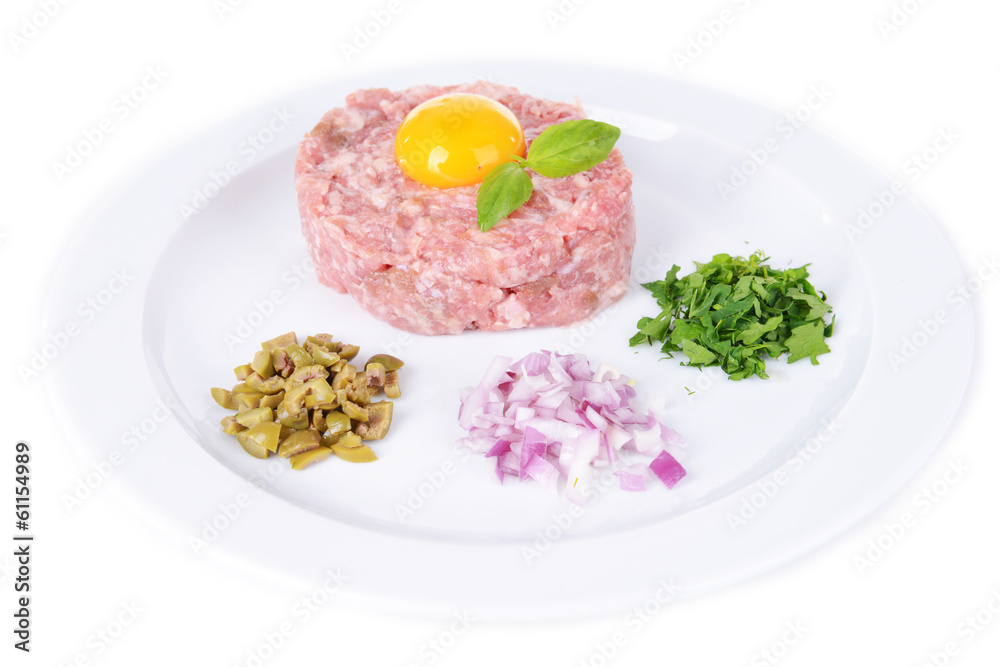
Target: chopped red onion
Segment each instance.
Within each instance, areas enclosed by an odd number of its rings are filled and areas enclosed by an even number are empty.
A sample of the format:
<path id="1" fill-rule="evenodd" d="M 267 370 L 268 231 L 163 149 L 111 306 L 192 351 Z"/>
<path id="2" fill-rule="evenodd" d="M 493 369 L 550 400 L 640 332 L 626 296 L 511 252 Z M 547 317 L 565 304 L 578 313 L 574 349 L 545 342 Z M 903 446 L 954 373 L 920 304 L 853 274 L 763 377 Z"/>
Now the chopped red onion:
<path id="1" fill-rule="evenodd" d="M 635 405 L 634 382 L 609 364 L 601 364 L 596 375 L 583 354 L 564 355 L 541 350 L 516 361 L 498 356 L 491 362 L 480 385 L 460 391 L 459 425 L 470 433 L 461 442 L 474 451 L 497 459 L 496 472 L 502 483 L 507 476 L 517 476 L 520 481 L 530 477 L 546 488 L 555 489 L 559 479 L 565 480 L 565 495 L 572 501 L 582 505 L 590 497 L 596 468 L 609 468 L 619 476 L 621 490 L 644 491 L 649 471 L 671 489 L 686 473 L 682 465 L 664 449 L 669 444 L 684 444 L 679 435 L 661 423 L 655 413 Z"/>

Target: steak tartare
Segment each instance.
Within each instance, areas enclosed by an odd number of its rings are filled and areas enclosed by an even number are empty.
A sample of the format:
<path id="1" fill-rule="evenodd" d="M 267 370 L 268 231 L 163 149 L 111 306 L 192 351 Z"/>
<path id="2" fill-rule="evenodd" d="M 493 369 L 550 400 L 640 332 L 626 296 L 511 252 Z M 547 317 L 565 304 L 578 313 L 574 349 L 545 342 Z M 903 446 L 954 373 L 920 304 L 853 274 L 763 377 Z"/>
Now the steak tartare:
<path id="1" fill-rule="evenodd" d="M 584 321 L 624 295 L 635 241 L 634 209 L 631 192 L 632 176 L 617 148 L 604 163 L 570 177 L 549 178 L 530 172 L 534 190 L 528 202 L 486 233 L 480 231 L 475 220 L 478 184 L 447 189 L 428 187 L 403 175 L 394 158 L 395 133 L 408 112 L 423 101 L 446 93 L 467 92 L 491 97 L 509 108 L 521 123 L 527 143 L 552 124 L 585 117 L 579 106 L 533 98 L 510 87 L 481 82 L 452 86 L 418 86 L 396 92 L 383 89 L 358 90 L 347 97 L 347 107 L 331 109 L 301 143 L 294 172 L 303 232 L 320 281 L 340 292 L 348 292 L 365 310 L 397 327 L 421 334 L 459 333 L 467 329 L 498 330 L 544 326 L 566 326 Z"/>

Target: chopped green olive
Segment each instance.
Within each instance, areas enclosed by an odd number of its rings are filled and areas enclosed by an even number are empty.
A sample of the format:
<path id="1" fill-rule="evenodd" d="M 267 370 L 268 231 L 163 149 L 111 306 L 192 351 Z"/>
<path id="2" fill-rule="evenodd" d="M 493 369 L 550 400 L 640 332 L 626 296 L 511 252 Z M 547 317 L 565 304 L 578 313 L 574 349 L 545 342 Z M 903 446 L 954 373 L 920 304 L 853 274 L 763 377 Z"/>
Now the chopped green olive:
<path id="1" fill-rule="evenodd" d="M 243 392 L 235 394 L 235 397 L 238 403 L 244 408 L 258 408 L 260 405 L 260 400 L 263 398 L 264 394 L 257 392 Z"/>
<path id="2" fill-rule="evenodd" d="M 301 470 L 315 463 L 325 460 L 330 456 L 331 450 L 324 447 L 320 447 L 294 456 L 290 459 L 292 469 L 297 470 Z"/>
<path id="3" fill-rule="evenodd" d="M 285 405 L 288 412 L 294 416 L 307 407 L 306 398 L 312 396 L 312 404 L 327 403 L 332 402 L 336 397 L 326 380 L 322 378 L 316 378 L 305 383 L 286 390 Z"/>
<path id="4" fill-rule="evenodd" d="M 262 343 L 262 349 L 272 353 L 277 349 L 286 347 L 287 345 L 297 343 L 297 337 L 295 332 L 289 332 L 287 333 Z"/>
<path id="5" fill-rule="evenodd" d="M 272 453 L 276 452 L 278 447 L 281 427 L 278 423 L 271 421 L 261 421 L 251 428 L 236 435 L 238 439 L 242 438 L 241 443 L 244 441 L 251 442 L 266 449 Z"/>
<path id="6" fill-rule="evenodd" d="M 384 438 L 388 431 L 391 423 L 393 404 L 389 401 L 383 401 L 370 404 L 367 408 L 368 420 L 358 424 L 355 430 L 358 436 L 364 440 L 378 440 Z"/>
<path id="7" fill-rule="evenodd" d="M 322 409 L 317 408 L 312 410 L 311 409 L 310 428 L 320 434 L 324 428 L 325 430 L 326 422 L 325 415 Z"/>
<path id="8" fill-rule="evenodd" d="M 285 386 L 286 390 L 314 379 L 321 378 L 325 379 L 329 376 L 329 372 L 322 365 L 310 363 L 304 366 L 297 366 L 295 371 L 287 378 Z"/>
<path id="9" fill-rule="evenodd" d="M 305 404 L 307 408 L 311 408 L 326 404 L 331 404 L 336 398 L 335 394 L 325 379 L 318 378 L 309 382 L 304 386 L 308 388 L 308 392 L 306 396 Z"/>
<path id="10" fill-rule="evenodd" d="M 321 445 L 325 447 L 332 447 L 332 445 L 337 444 L 341 438 L 341 434 L 336 434 L 329 432 L 327 432 L 322 435 L 321 440 Z"/>
<path id="11" fill-rule="evenodd" d="M 235 415 L 228 415 L 221 420 L 221 424 L 223 428 L 223 432 L 229 435 L 235 435 L 240 432 L 246 430 L 246 428 L 237 422 Z"/>
<path id="12" fill-rule="evenodd" d="M 278 374 L 286 378 L 294 371 L 294 365 L 290 357 L 283 348 L 272 351 L 272 363 L 277 374 Z"/>
<path id="13" fill-rule="evenodd" d="M 359 346 L 347 344 L 341 344 L 339 347 L 338 353 L 341 359 L 350 360 L 356 356 L 360 350 Z"/>
<path id="14" fill-rule="evenodd" d="M 261 393 L 271 395 L 280 392 L 284 387 L 285 381 L 281 376 L 273 375 L 266 379 L 254 371 L 246 380 L 246 385 L 250 388 Z"/>
<path id="15" fill-rule="evenodd" d="M 346 449 L 357 448 L 363 446 L 361 439 L 356 433 L 349 432 L 344 434 L 343 434 L 338 442 L 339 446 Z"/>
<path id="16" fill-rule="evenodd" d="M 368 446 L 362 445 L 360 447 L 346 448 L 342 446 L 338 443 L 331 446 L 332 451 L 337 457 L 346 461 L 358 463 L 371 462 L 377 460 L 377 457 L 374 453 Z M 341 438 L 341 443 L 344 439 L 345 438 Z"/>
<path id="17" fill-rule="evenodd" d="M 340 343 L 325 339 L 332 338 L 327 334 L 321 334 L 317 336 L 308 336 L 302 346 L 308 353 L 312 354 L 318 350 L 322 350 L 328 353 L 340 356 L 336 353 L 340 348 Z"/>
<path id="18" fill-rule="evenodd" d="M 269 457 L 271 453 L 268 449 L 245 437 L 244 435 L 246 431 L 236 434 L 237 439 L 242 448 L 250 455 L 260 459 L 264 459 Z"/>
<path id="19" fill-rule="evenodd" d="M 326 432 L 332 434 L 340 434 L 348 432 L 351 428 L 351 419 L 341 411 L 336 410 L 326 413 Z"/>
<path id="20" fill-rule="evenodd" d="M 381 364 L 385 369 L 387 371 L 394 371 L 404 366 L 404 362 L 401 360 L 391 355 L 381 353 L 371 357 L 366 364 L 366 369 L 368 364 L 377 363 Z"/>
<path id="21" fill-rule="evenodd" d="M 293 429 L 300 430 L 308 428 L 309 424 L 309 420 L 308 415 L 305 410 L 300 409 L 293 414 L 289 412 L 285 400 L 275 409 L 278 422 Z"/>
<path id="22" fill-rule="evenodd" d="M 245 427 L 250 428 L 263 421 L 274 421 L 274 416 L 272 408 L 259 407 L 261 408 L 249 409 L 241 411 L 236 415 L 236 421 Z"/>
<path id="23" fill-rule="evenodd" d="M 261 398 L 259 403 L 259 407 L 277 408 L 283 400 L 284 396 L 284 391 L 282 390 L 275 394 L 266 395 Z"/>
<path id="24" fill-rule="evenodd" d="M 341 408 L 345 414 L 353 420 L 364 422 L 368 421 L 368 410 L 357 405 L 349 400 L 342 403 Z"/>
<path id="25" fill-rule="evenodd" d="M 335 392 L 336 391 L 346 389 L 353 381 L 356 375 L 357 368 L 350 364 L 345 364 L 336 374 L 331 382 L 331 386 Z"/>
<path id="26" fill-rule="evenodd" d="M 297 455 L 320 447 L 320 436 L 318 432 L 313 430 L 305 430 L 303 431 L 295 431 L 286 438 L 280 442 L 280 446 L 279 455 L 283 458 L 291 458 Z"/>
<path id="27" fill-rule="evenodd" d="M 312 358 L 315 363 L 327 367 L 331 366 L 341 359 L 339 355 L 322 347 L 317 347 L 311 351 Z"/>
<path id="28" fill-rule="evenodd" d="M 366 374 L 357 374 L 349 387 L 346 388 L 347 397 L 352 401 L 360 405 L 366 405 L 371 401 L 372 389 L 368 387 Z"/>
<path id="29" fill-rule="evenodd" d="M 269 378 L 274 374 L 274 370 L 270 351 L 265 349 L 256 353 L 253 360 L 250 365 L 253 370 L 262 378 Z"/>
<path id="30" fill-rule="evenodd" d="M 313 360 L 311 356 L 302 347 L 295 343 L 293 343 L 284 348 L 285 352 L 289 355 L 296 368 L 297 369 L 311 364 Z"/>
<path id="31" fill-rule="evenodd" d="M 219 388 L 212 388 L 211 391 L 212 398 L 222 407 L 226 409 L 233 410 L 238 409 L 239 405 L 236 400 L 234 394 L 230 391 Z"/>
<path id="32" fill-rule="evenodd" d="M 386 369 L 382 363 L 369 361 L 366 365 L 366 379 L 368 387 L 373 388 L 380 388 L 384 386 L 386 377 Z"/>
<path id="33" fill-rule="evenodd" d="M 391 398 L 398 398 L 402 395 L 399 387 L 398 372 L 397 370 L 387 371 L 384 389 L 386 397 Z"/>

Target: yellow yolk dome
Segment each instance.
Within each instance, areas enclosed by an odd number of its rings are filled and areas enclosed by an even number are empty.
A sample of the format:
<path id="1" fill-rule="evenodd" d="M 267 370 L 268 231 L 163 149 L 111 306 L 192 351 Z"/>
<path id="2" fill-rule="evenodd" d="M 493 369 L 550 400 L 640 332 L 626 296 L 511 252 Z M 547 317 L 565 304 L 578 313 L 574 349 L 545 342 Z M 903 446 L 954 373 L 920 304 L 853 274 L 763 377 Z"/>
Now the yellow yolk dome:
<path id="1" fill-rule="evenodd" d="M 525 141 L 521 126 L 511 111 L 497 101 L 481 95 L 468 93 L 452 93 L 433 98 L 418 105 L 405 118 L 396 135 L 395 148 L 397 162 L 404 173 L 411 178 L 431 187 L 449 188 L 479 183 L 496 165 L 509 161 L 510 155 L 525 156 Z"/>

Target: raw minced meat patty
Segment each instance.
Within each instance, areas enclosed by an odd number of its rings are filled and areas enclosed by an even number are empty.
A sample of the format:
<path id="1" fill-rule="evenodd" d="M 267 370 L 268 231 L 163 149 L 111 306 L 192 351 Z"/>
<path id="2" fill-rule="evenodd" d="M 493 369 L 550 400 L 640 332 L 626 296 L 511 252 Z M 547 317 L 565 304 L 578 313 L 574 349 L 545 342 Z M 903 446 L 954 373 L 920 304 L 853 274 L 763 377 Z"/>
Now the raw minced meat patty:
<path id="1" fill-rule="evenodd" d="M 624 295 L 636 236 L 630 176 L 617 148 L 602 164 L 574 176 L 550 179 L 530 171 L 534 192 L 527 203 L 485 234 L 477 227 L 476 200 L 479 184 L 448 189 L 431 188 L 406 177 L 395 163 L 394 134 L 409 111 L 421 102 L 446 93 L 469 92 L 493 98 L 508 107 L 520 121 L 528 143 L 551 124 L 585 117 L 579 106 L 532 98 L 513 88 L 484 82 L 445 87 L 419 86 L 396 92 L 383 89 L 363 89 L 347 96 L 347 107 L 331 109 L 301 143 L 296 164 L 296 184 L 303 231 L 321 282 L 341 292 L 348 292 L 365 310 L 399 328 L 422 334 L 459 333 L 468 329 L 497 330 L 544 326 L 568 326 L 587 319 Z"/>

